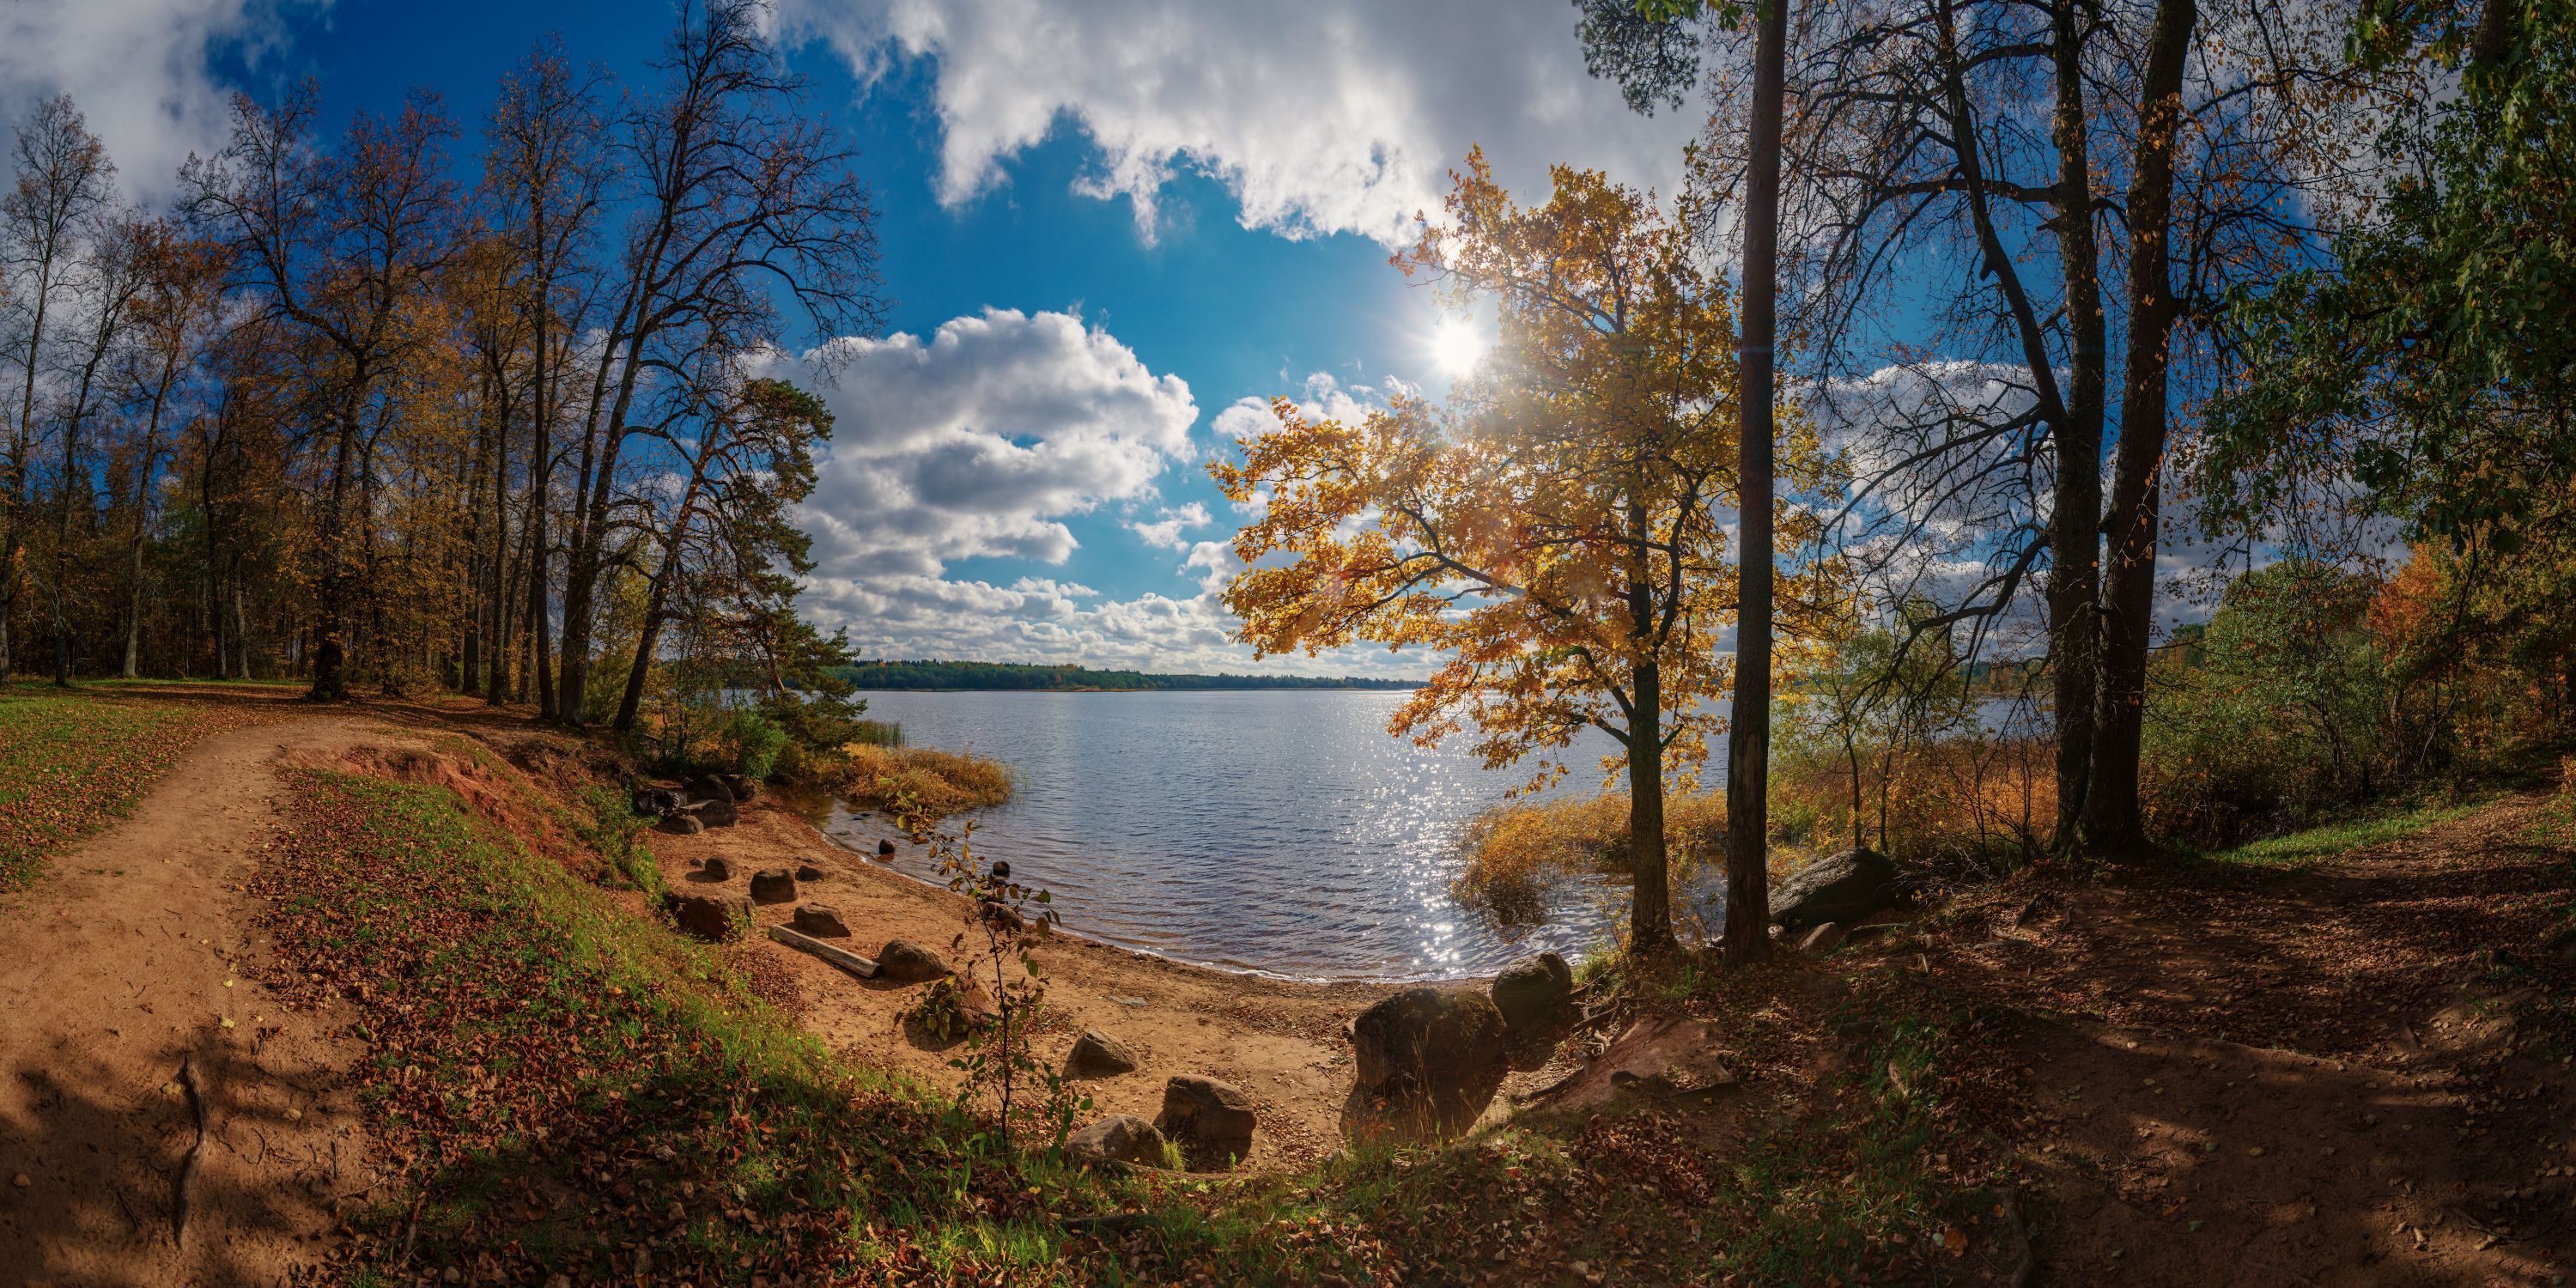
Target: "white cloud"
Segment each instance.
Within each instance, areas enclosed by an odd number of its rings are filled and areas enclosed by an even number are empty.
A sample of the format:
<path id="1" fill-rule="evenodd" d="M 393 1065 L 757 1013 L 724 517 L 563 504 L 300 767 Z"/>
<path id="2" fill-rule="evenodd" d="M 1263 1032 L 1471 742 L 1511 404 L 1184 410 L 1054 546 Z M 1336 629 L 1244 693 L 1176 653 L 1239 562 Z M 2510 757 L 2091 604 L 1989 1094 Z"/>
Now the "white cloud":
<path id="1" fill-rule="evenodd" d="M 1176 509 L 1163 508 L 1154 522 L 1132 521 L 1126 525 L 1149 545 L 1175 550 L 1183 548 L 1188 542 L 1182 534 L 1187 530 L 1209 526 L 1214 520 L 1203 504 L 1192 501 Z"/>
<path id="2" fill-rule="evenodd" d="M 1185 381 L 1149 372 L 1127 347 L 1069 313 L 992 310 L 944 323 L 928 340 L 905 332 L 880 340 L 835 341 L 844 368 L 822 388 L 839 424 L 807 516 L 823 578 L 938 574 L 946 561 L 976 557 L 1016 557 L 1061 564 L 1077 545 L 1064 519 L 1107 503 L 1145 498 L 1166 466 L 1191 456 L 1188 436 L 1198 412 Z"/>
<path id="3" fill-rule="evenodd" d="M 155 203 L 175 190 L 177 168 L 191 151 L 210 153 L 224 144 L 229 124 L 228 92 L 214 82 L 208 61 L 215 50 L 230 49 L 256 57 L 280 37 L 280 13 L 301 4 L 322 4 L 328 0 L 13 0 L 0 8 L 0 111 L 12 129 L 41 98 L 68 91 L 107 146 L 127 194 Z"/>
<path id="4" fill-rule="evenodd" d="M 1688 110 L 1645 119 L 1629 112 L 1613 87 L 1585 73 L 1573 9 L 1561 0 L 1449 0 L 1445 3 L 1344 0 L 1175 6 L 1161 0 L 786 0 L 783 13 L 791 31 L 828 41 L 870 85 L 899 57 L 935 60 L 934 102 L 943 131 L 939 199 L 959 204 L 1004 183 L 1007 163 L 1067 121 L 1091 140 L 1097 165 L 1075 187 L 1093 197 L 1129 196 L 1142 234 L 1153 236 L 1162 188 L 1179 171 L 1212 176 L 1237 199 L 1241 224 L 1297 238 L 1350 231 L 1392 245 L 1409 241 L 1416 212 L 1435 211 L 1468 147 L 1483 144 L 1507 187 L 1543 191 L 1546 165 L 1560 160 L 1599 167 L 1628 182 L 1671 190 L 1699 120 Z"/>
<path id="5" fill-rule="evenodd" d="M 814 540 L 816 567 L 800 606 L 826 627 L 848 626 L 858 647 L 874 655 L 1131 666 L 1165 670 L 1420 674 L 1418 661 L 1365 653 L 1255 666 L 1249 649 L 1236 643 L 1218 593 L 1237 567 L 1226 541 L 1191 541 L 1184 533 L 1216 522 L 1204 503 L 1158 508 L 1158 521 L 1128 525 L 1159 546 L 1189 554 L 1172 572 L 1197 584 L 1195 594 L 1144 593 L 1118 600 L 1076 580 L 1024 575 L 1004 584 L 949 575 L 953 561 L 996 557 L 1065 565 L 1079 546 L 1066 520 L 1098 510 L 1155 503 L 1157 478 L 1196 456 L 1189 437 L 1198 409 L 1184 381 L 1149 371 L 1127 346 L 1072 314 L 990 311 L 949 321 L 930 335 L 837 341 L 840 370 L 827 381 L 809 359 L 788 372 L 819 391 L 835 413 L 836 429 L 801 519 Z"/>

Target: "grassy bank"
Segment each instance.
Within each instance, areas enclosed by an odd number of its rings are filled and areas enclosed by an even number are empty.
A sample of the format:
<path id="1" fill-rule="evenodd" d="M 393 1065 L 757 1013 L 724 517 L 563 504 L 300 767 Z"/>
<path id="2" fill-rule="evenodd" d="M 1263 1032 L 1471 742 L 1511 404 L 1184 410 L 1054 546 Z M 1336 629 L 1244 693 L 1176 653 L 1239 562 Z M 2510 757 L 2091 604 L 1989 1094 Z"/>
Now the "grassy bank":
<path id="1" fill-rule="evenodd" d="M 655 1282 L 776 1283 L 791 1275 L 839 1283 L 1160 1281 L 1183 1267 L 1215 1266 L 1259 1282 L 1305 1282 L 1366 1267 L 1342 1252 L 1261 1224 L 1221 1184 L 1173 1175 L 1141 1179 L 1076 1170 L 1044 1148 L 1005 1147 L 983 1119 L 910 1082 L 844 1063 L 755 995 L 753 950 L 707 948 L 629 911 L 574 869 L 612 881 L 622 867 L 588 855 L 576 866 L 537 853 L 439 787 L 300 770 L 296 831 L 270 855 L 258 881 L 291 996 L 353 1002 L 370 1055 L 358 1071 L 369 1133 L 397 1179 L 350 1216 L 341 1267 L 363 1282 L 396 1282 L 450 1268 L 507 1282 L 643 1276 Z"/>
<path id="2" fill-rule="evenodd" d="M 0 895 L 28 887 L 42 874 L 44 861 L 127 812 L 210 727 L 204 713 L 181 706 L 114 700 L 80 692 L 64 694 L 22 690 L 0 691 Z"/>

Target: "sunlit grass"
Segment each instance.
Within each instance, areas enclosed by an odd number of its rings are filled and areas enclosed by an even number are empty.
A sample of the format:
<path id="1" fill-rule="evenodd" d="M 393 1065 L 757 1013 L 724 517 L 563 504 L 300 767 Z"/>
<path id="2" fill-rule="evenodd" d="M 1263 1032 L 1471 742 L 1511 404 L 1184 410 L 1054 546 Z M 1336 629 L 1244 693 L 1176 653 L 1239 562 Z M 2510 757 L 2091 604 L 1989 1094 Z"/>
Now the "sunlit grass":
<path id="1" fill-rule="evenodd" d="M 2406 838 L 2434 826 L 2464 818 L 2485 808 L 2489 801 L 2480 799 L 2451 802 L 2428 803 L 2405 809 L 2372 812 L 2205 855 L 2208 862 L 2290 870 L 2307 867 L 2358 850 Z"/>
<path id="2" fill-rule="evenodd" d="M 186 708 L 98 700 L 73 694 L 29 693 L 0 693 L 0 894 L 28 887 L 42 874 L 44 860 L 131 810 L 202 731 Z"/>

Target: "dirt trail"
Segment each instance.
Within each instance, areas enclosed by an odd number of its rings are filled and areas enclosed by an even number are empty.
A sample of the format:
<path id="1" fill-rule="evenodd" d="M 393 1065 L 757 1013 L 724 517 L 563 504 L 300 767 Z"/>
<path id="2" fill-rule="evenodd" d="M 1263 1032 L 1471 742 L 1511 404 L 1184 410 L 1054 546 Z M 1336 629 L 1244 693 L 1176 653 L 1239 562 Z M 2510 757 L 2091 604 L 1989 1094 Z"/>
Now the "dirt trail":
<path id="1" fill-rule="evenodd" d="M 356 720 L 309 718 L 215 734 L 194 748 L 124 822 L 53 861 L 47 875 L 0 913 L 0 961 L 5 961 L 6 1005 L 0 1005 L 0 1283 L 90 1285 L 279 1283 L 330 1230 L 330 1204 L 367 1183 L 356 1115 L 333 1071 L 358 1057 L 356 1044 L 327 1037 L 328 1016 L 287 1011 L 252 978 L 266 945 L 250 931 L 255 909 L 240 889 L 276 826 L 284 791 L 268 763 L 280 751 L 380 736 Z M 177 1184 L 192 1149 L 197 1153 L 182 1242 L 177 1232 Z M 207 1125 L 200 1145 L 197 1106 Z"/>
<path id="2" fill-rule="evenodd" d="M 2033 1015 L 2012 1057 L 2021 1068 L 2018 1138 L 2038 1178 L 2038 1282 L 2064 1284 L 2549 1285 L 2563 1283 L 2576 1252 L 2576 1122 L 2569 1119 L 2568 1030 L 2534 1019 L 2518 1002 L 2568 994 L 2576 966 L 2533 949 L 2570 895 L 2569 855 L 2528 841 L 2539 798 L 2529 797 L 2300 873 L 2215 872 L 2048 890 L 2029 906 L 1996 905 L 1985 940 L 1935 953 L 1935 979 Z"/>

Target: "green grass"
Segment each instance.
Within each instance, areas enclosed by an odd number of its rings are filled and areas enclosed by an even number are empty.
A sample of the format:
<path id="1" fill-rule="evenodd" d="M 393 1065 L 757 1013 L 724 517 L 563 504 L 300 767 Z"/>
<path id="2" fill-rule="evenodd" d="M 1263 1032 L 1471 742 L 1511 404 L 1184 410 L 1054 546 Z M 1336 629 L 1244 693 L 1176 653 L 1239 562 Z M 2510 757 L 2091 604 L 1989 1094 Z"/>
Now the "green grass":
<path id="1" fill-rule="evenodd" d="M 2206 862 L 2290 871 L 2306 868 L 2349 852 L 2405 838 L 2429 828 L 2475 814 L 2492 802 L 2487 798 L 2434 802 L 2403 808 L 2376 811 L 2203 856 Z"/>
<path id="2" fill-rule="evenodd" d="M 42 874 L 45 861 L 130 810 L 204 729 L 189 709 L 104 700 L 76 693 L 0 691 L 0 895 L 29 887 Z"/>
<path id="3" fill-rule="evenodd" d="M 583 1282 L 638 1276 L 635 1249 L 647 1247 L 651 1282 L 837 1281 L 859 1267 L 866 1282 L 1161 1283 L 1206 1266 L 1224 1282 L 1313 1283 L 1316 1267 L 1358 1269 L 1339 1249 L 1269 1224 L 1270 1205 L 1245 1206 L 1239 1194 L 1274 1182 L 1084 1171 L 1027 1138 L 1005 1147 L 984 1119 L 915 1081 L 846 1063 L 753 994 L 742 950 L 704 946 L 622 908 L 578 873 L 467 811 L 448 789 L 300 770 L 296 831 L 266 857 L 253 889 L 265 898 L 290 997 L 354 1002 L 370 1053 L 357 1074 L 372 1150 L 407 1162 L 393 1196 L 353 1217 L 341 1272 L 355 1281 L 392 1281 L 494 1257 L 515 1283 L 566 1273 Z M 1106 1235 L 1064 1220 L 1117 1213 L 1126 1224 Z M 584 856 L 580 869 L 617 884 L 625 870 Z"/>
<path id="4" fill-rule="evenodd" d="M 300 827 L 264 868 L 257 889 L 276 902 L 270 922 L 291 975 L 357 1001 L 372 1056 L 360 1073 L 371 1139 L 392 1157 L 409 1159 L 403 1196 L 359 1216 L 351 1272 L 393 1275 L 496 1257 L 531 1282 L 560 1271 L 585 1280 L 637 1273 L 636 1249 L 648 1248 L 650 1277 L 733 1284 L 836 1265 L 867 1265 L 892 1278 L 1006 1273 L 1035 1282 L 1055 1277 L 1068 1251 L 1051 1207 L 1096 1210 L 1113 1199 L 1100 1180 L 993 1142 L 981 1123 L 919 1087 L 845 1065 L 753 996 L 729 956 L 620 911 L 584 882 L 470 815 L 447 790 L 308 772 Z"/>

